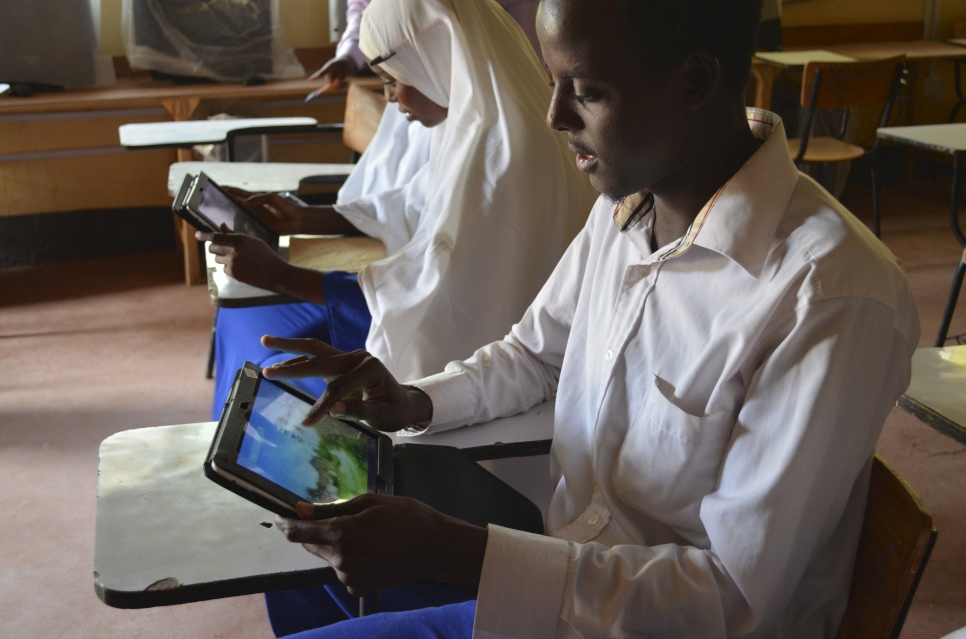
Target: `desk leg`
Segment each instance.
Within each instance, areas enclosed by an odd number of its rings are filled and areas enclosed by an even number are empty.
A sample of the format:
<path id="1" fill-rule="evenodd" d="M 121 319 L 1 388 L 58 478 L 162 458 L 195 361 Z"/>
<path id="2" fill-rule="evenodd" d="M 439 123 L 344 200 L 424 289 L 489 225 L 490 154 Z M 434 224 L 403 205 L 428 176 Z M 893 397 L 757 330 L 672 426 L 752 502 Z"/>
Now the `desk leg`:
<path id="1" fill-rule="evenodd" d="M 179 237 L 183 253 L 185 281 L 188 286 L 201 284 L 203 280 L 199 255 L 198 243 L 194 237 L 194 228 L 179 220 Z M 200 98 L 165 100 L 162 105 L 166 112 L 176 121 L 183 121 L 190 120 L 200 103 Z M 190 149 L 177 149 L 177 160 L 180 162 L 192 160 L 192 153 Z"/>
<path id="2" fill-rule="evenodd" d="M 204 279 L 202 272 L 202 267 L 199 255 L 199 243 L 194 236 L 195 229 L 191 225 L 181 221 L 180 228 L 180 238 L 183 255 L 185 282 L 188 286 L 197 285 L 203 283 Z M 177 158 L 179 162 L 188 161 L 192 159 L 191 149 L 178 149 Z"/>
<path id="3" fill-rule="evenodd" d="M 963 280 L 966 275 L 966 252 L 965 250 L 956 271 L 935 343 L 935 347 L 941 347 L 945 345 L 949 328 L 957 303 Z M 966 248 L 966 239 L 959 224 L 958 211 L 961 192 L 961 177 L 964 153 L 954 153 L 953 173 L 953 185 L 950 206 L 950 222 L 954 235 L 962 247 Z"/>
<path id="4" fill-rule="evenodd" d="M 907 60 L 908 73 L 906 90 L 899 93 L 899 101 L 906 99 L 905 116 L 905 122 L 900 122 L 895 125 L 916 125 L 916 105 L 919 98 L 923 93 L 923 86 L 924 82 L 923 75 L 920 71 L 920 63 Z M 916 159 L 919 153 L 915 148 L 909 147 L 908 152 L 904 153 L 903 179 L 907 182 L 914 180 Z"/>

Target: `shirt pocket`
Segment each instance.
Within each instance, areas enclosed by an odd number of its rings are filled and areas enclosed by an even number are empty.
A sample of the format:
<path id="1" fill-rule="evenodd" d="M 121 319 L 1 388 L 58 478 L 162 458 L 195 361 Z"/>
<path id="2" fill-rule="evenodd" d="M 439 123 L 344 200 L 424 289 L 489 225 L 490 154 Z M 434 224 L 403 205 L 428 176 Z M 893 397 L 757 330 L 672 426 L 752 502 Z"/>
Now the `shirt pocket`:
<path id="1" fill-rule="evenodd" d="M 701 500 L 714 490 L 720 465 L 734 426 L 734 419 L 730 413 L 722 412 L 701 416 L 688 414 L 675 403 L 670 384 L 655 375 L 643 401 L 643 405 L 631 423 L 620 451 L 612 478 L 616 497 L 634 509 L 668 525 L 695 531 Z"/>

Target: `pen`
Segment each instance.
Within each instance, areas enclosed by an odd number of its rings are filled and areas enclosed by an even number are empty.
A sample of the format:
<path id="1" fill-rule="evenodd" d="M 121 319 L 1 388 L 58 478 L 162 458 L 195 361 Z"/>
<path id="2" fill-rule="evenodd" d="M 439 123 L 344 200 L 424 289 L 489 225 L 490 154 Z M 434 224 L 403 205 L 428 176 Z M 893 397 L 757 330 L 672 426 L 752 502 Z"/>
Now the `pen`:
<path id="1" fill-rule="evenodd" d="M 324 93 L 337 86 L 338 82 L 337 81 L 333 81 L 325 86 L 312 92 L 306 97 L 304 102 L 307 103 L 313 100 Z"/>

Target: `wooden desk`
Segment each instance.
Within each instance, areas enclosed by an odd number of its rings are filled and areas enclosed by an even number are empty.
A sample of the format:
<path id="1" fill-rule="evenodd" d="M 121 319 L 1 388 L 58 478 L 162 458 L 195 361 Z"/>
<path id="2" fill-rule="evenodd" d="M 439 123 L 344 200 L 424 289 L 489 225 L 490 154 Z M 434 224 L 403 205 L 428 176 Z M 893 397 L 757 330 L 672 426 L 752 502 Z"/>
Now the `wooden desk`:
<path id="1" fill-rule="evenodd" d="M 840 44 L 824 47 L 829 51 L 859 59 L 875 59 L 892 57 L 904 54 L 909 62 L 918 62 L 940 60 L 952 60 L 966 58 L 966 50 L 946 43 L 923 40 L 913 40 L 911 41 L 893 41 Z"/>
<path id="2" fill-rule="evenodd" d="M 917 349 L 912 360 L 912 377 L 909 388 L 898 401 L 898 406 L 940 432 L 966 445 L 966 345 L 953 347 Z"/>
<path id="3" fill-rule="evenodd" d="M 755 95 L 755 106 L 766 110 L 771 108 L 774 81 L 783 70 L 794 68 L 802 68 L 809 62 L 849 62 L 855 59 L 836 53 L 820 49 L 803 50 L 775 52 L 759 52 L 755 54 L 751 70 L 752 75 L 756 82 Z"/>
<path id="4" fill-rule="evenodd" d="M 248 87 L 238 84 L 205 83 L 182 84 L 146 79 L 127 79 L 108 86 L 37 94 L 33 97 L 0 102 L 0 115 L 31 114 L 129 109 L 161 106 L 176 121 L 189 120 L 203 100 L 249 99 L 257 100 L 303 98 L 310 92 L 318 87 L 318 81 L 305 79 L 268 82 L 262 85 Z M 345 91 L 336 89 L 332 94 L 341 94 Z"/>
<path id="5" fill-rule="evenodd" d="M 335 582 L 335 577 L 327 563 L 286 540 L 273 526 L 274 515 L 206 479 L 201 468 L 216 426 L 212 422 L 123 431 L 104 440 L 100 449 L 94 559 L 94 587 L 99 598 L 112 607 L 137 609 Z M 459 446 L 478 459 L 548 453 L 552 434 L 553 402 L 535 407 L 524 414 L 473 427 L 420 438 L 405 438 L 405 442 Z"/>
<path id="6" fill-rule="evenodd" d="M 953 176 L 949 212 L 950 225 L 954 236 L 961 246 L 966 248 L 966 237 L 962 230 L 959 219 L 959 206 L 962 182 L 963 160 L 966 155 L 966 123 L 949 123 L 932 125 L 878 128 L 877 134 L 880 138 L 925 150 L 953 155 Z M 964 261 L 961 261 L 954 278 L 949 297 L 937 335 L 935 347 L 943 346 L 956 303 L 963 274 Z"/>
<path id="7" fill-rule="evenodd" d="M 917 70 L 917 63 L 940 60 L 948 60 L 952 61 L 966 59 L 966 48 L 943 43 L 923 40 L 912 40 L 908 41 L 894 41 L 850 43 L 825 46 L 821 49 L 801 50 L 793 50 L 775 53 L 757 53 L 752 68 L 752 74 L 756 82 L 756 106 L 763 108 L 770 108 L 771 100 L 771 89 L 775 78 L 782 69 L 802 66 L 810 59 L 808 54 L 842 56 L 849 60 L 876 59 L 905 55 L 910 68 L 912 93 L 915 97 L 921 95 L 921 77 Z M 784 62 L 774 62 L 768 58 L 775 56 Z M 910 122 L 915 122 L 914 115 L 910 114 Z"/>

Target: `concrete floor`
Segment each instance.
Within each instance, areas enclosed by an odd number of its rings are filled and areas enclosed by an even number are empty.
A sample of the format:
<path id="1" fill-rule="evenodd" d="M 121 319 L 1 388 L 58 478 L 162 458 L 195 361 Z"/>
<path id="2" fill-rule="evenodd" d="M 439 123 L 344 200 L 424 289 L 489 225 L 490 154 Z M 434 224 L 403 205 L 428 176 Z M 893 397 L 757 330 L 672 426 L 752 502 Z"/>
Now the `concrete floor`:
<path id="1" fill-rule="evenodd" d="M 173 254 L 133 256 L 0 270 L 0 470 L 0 637 L 80 637 L 87 638 L 224 637 L 265 639 L 271 636 L 260 596 L 252 596 L 148 610 L 117 610 L 102 604 L 94 594 L 92 570 L 98 444 L 111 433 L 133 428 L 207 420 L 212 383 L 203 378 L 212 310 L 204 287 L 186 288 L 181 282 L 180 259 Z M 940 535 L 901 635 L 902 639 L 933 639 L 966 625 L 966 453 L 962 447 L 895 408 L 886 425 L 878 449 L 918 491 L 932 513 Z M 884 240 L 904 263 L 920 304 L 923 334 L 920 346 L 931 346 L 960 249 L 952 237 L 946 220 L 950 183 L 948 178 L 886 189 Z M 866 220 L 870 193 L 855 187 L 842 198 Z M 951 334 L 966 333 L 966 310 L 954 320 Z"/>

